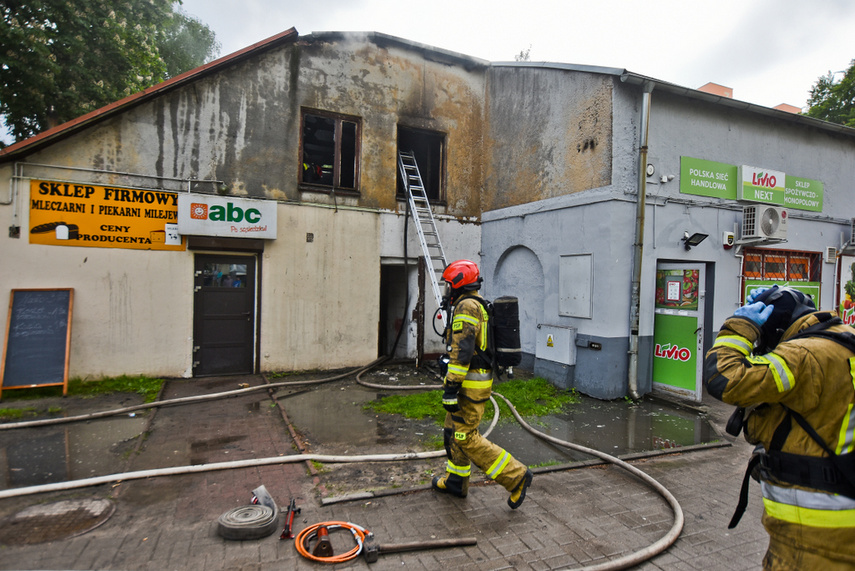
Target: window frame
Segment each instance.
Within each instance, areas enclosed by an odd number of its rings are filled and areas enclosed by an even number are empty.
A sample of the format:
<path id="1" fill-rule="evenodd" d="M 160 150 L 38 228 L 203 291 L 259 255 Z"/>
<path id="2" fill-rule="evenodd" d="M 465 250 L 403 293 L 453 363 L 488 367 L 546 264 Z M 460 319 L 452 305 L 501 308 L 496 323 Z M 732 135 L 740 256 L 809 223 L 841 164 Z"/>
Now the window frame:
<path id="1" fill-rule="evenodd" d="M 360 117 L 310 108 L 301 108 L 299 137 L 298 186 L 300 190 L 307 191 L 329 193 L 341 193 L 360 194 L 361 152 L 362 121 Z M 332 184 L 304 180 L 305 170 L 306 116 L 313 116 L 334 121 L 333 163 Z M 353 187 L 341 187 L 342 165 L 342 127 L 344 123 L 354 123 L 355 129 L 353 148 Z"/>
<path id="2" fill-rule="evenodd" d="M 821 282 L 822 264 L 822 254 L 816 252 L 766 249 L 753 248 L 746 249 L 743 256 L 742 273 L 742 292 L 746 289 L 746 281 L 763 281 L 794 284 L 803 283 L 817 284 Z M 769 265 L 775 265 L 773 273 Z M 779 270 L 783 265 L 783 273 Z"/>

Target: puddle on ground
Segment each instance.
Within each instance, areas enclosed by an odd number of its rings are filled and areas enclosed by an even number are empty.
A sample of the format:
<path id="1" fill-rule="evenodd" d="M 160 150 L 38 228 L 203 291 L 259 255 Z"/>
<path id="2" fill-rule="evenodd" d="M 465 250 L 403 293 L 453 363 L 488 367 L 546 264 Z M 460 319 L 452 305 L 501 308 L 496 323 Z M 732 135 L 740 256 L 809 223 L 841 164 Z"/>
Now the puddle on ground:
<path id="1" fill-rule="evenodd" d="M 145 428 L 146 417 L 142 415 L 126 416 L 35 428 L 0 431 L 0 489 L 6 489 L 46 484 L 113 474 L 123 470 L 126 455 L 133 447 L 136 439 Z"/>
<path id="2" fill-rule="evenodd" d="M 655 399 L 646 399 L 633 404 L 622 400 L 603 401 L 583 396 L 580 403 L 568 405 L 564 413 L 526 420 L 534 429 L 558 439 L 590 448 L 615 456 L 652 451 L 674 449 L 716 441 L 720 438 L 703 414 Z M 535 465 L 592 459 L 590 455 L 553 444 L 531 435 L 515 422 L 505 421 L 497 426 L 491 439 L 511 452 L 527 465 Z"/>
<path id="3" fill-rule="evenodd" d="M 651 451 L 675 449 L 714 441 L 720 439 L 702 413 L 657 399 L 646 398 L 638 402 L 621 400 L 603 401 L 583 396 L 581 402 L 567 406 L 564 413 L 526 420 L 533 428 L 550 436 L 616 456 Z M 397 391 L 380 391 L 350 384 L 345 386 L 324 386 L 292 395 L 282 400 L 291 421 L 309 442 L 313 451 L 335 453 L 364 454 L 433 449 L 418 444 L 442 440 L 442 428 L 428 420 L 412 421 L 396 415 L 379 414 L 363 408 L 366 402 Z M 490 440 L 505 448 L 525 463 L 532 466 L 588 460 L 593 457 L 545 441 L 529 433 L 512 418 L 503 417 L 490 436 Z M 493 417 L 486 415 L 481 426 L 482 431 L 486 431 Z"/>

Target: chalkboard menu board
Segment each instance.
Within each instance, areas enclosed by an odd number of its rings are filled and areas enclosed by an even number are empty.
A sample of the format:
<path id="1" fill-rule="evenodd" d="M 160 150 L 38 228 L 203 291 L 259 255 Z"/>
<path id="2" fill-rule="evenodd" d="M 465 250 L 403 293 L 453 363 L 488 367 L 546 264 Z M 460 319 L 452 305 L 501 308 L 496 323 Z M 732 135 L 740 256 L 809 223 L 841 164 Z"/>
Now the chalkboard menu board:
<path id="1" fill-rule="evenodd" d="M 73 288 L 61 289 L 16 289 L 11 291 L 0 382 L 0 396 L 5 389 L 63 385 L 63 395 L 67 394 L 67 381 L 73 295 Z"/>

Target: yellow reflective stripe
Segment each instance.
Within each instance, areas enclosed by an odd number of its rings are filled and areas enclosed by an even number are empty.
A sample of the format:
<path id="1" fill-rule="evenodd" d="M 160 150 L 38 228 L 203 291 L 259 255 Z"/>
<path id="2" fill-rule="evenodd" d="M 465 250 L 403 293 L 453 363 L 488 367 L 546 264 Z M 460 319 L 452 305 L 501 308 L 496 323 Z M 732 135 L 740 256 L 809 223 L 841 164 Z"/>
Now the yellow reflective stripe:
<path id="1" fill-rule="evenodd" d="M 464 314 L 454 316 L 453 323 L 462 322 L 467 322 L 473 325 L 477 326 L 479 322 L 477 318 Z"/>
<path id="2" fill-rule="evenodd" d="M 768 365 L 771 370 L 779 392 L 784 392 L 793 389 L 794 376 L 789 368 L 782 358 L 770 352 L 766 355 L 757 357 L 748 357 L 748 361 L 755 365 Z"/>
<path id="3" fill-rule="evenodd" d="M 448 363 L 448 372 L 456 375 L 465 376 L 469 369 L 465 364 L 464 366 Z"/>
<path id="4" fill-rule="evenodd" d="M 465 432 L 455 431 L 454 434 L 454 438 L 457 440 L 466 440 L 466 434 Z"/>
<path id="5" fill-rule="evenodd" d="M 449 461 L 447 464 L 447 472 L 466 478 L 470 477 L 471 473 L 471 465 L 467 466 L 458 466 L 453 464 Z"/>
<path id="6" fill-rule="evenodd" d="M 819 528 L 832 528 L 855 527 L 855 509 L 837 510 L 823 510 L 790 505 L 776 502 L 765 497 L 763 500 L 766 511 L 771 517 L 787 522 Z"/>
<path id="7" fill-rule="evenodd" d="M 753 351 L 753 343 L 746 338 L 739 336 L 720 336 L 714 341 L 713 348 L 722 346 L 732 348 L 746 356 L 747 356 Z"/>
<path id="8" fill-rule="evenodd" d="M 465 379 L 462 383 L 462 388 L 469 389 L 486 389 L 491 388 L 492 384 L 492 379 L 488 380 L 477 380 Z"/>
<path id="9" fill-rule="evenodd" d="M 502 453 L 496 460 L 489 468 L 486 472 L 488 476 L 494 479 L 500 474 L 507 465 L 511 458 L 510 454 L 506 451 L 502 449 Z"/>
<path id="10" fill-rule="evenodd" d="M 837 455 L 851 453 L 855 450 L 855 410 L 855 406 L 851 402 L 848 406 L 848 413 L 843 422 L 841 428 L 836 453 Z M 855 357 L 848 359 L 850 368 L 850 375 L 853 381 L 853 389 L 855 389 Z"/>

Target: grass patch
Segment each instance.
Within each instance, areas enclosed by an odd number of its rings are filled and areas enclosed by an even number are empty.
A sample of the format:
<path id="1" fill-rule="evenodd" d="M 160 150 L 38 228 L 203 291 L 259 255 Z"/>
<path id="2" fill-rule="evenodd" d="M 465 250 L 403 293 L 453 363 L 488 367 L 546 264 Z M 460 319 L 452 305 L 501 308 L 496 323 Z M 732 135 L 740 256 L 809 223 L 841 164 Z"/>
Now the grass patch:
<path id="1" fill-rule="evenodd" d="M 494 385 L 494 391 L 508 398 L 523 417 L 543 416 L 561 412 L 566 405 L 580 402 L 581 398 L 575 390 L 569 391 L 560 390 L 543 378 L 515 379 Z M 439 426 L 443 424 L 446 413 L 441 404 L 442 391 L 436 390 L 412 394 L 392 395 L 365 404 L 363 408 L 386 414 L 400 414 L 407 418 L 415 419 L 432 418 Z M 502 399 L 497 398 L 501 414 L 512 418 L 511 412 Z M 493 414 L 492 404 L 488 402 L 484 414 L 484 418 L 491 418 Z"/>
<path id="2" fill-rule="evenodd" d="M 142 395 L 146 403 L 154 402 L 165 380 L 143 376 L 124 376 L 112 377 L 94 380 L 71 379 L 68 384 L 68 395 L 86 398 L 90 398 L 100 395 L 118 393 L 136 393 Z M 57 386 L 22 389 L 17 389 L 13 391 L 4 391 L 3 400 L 33 400 L 45 398 L 62 396 L 62 386 Z M 52 413 L 61 410 L 53 406 Z"/>
<path id="3" fill-rule="evenodd" d="M 415 419 L 431 418 L 441 426 L 444 421 L 446 412 L 441 404 L 442 391 L 435 390 L 431 391 L 388 396 L 376 401 L 370 401 L 364 404 L 363 408 L 386 414 L 400 414 L 406 418 Z"/>
<path id="4" fill-rule="evenodd" d="M 37 411 L 33 406 L 20 409 L 10 408 L 0 408 L 0 421 L 16 421 L 26 417 L 37 416 Z"/>
<path id="5" fill-rule="evenodd" d="M 70 382 L 68 391 L 70 395 L 88 398 L 104 394 L 123 393 L 136 393 L 142 395 L 146 403 L 154 402 L 165 380 L 140 376 L 134 377 L 123 375 L 124 376 L 88 381 L 75 379 Z"/>

